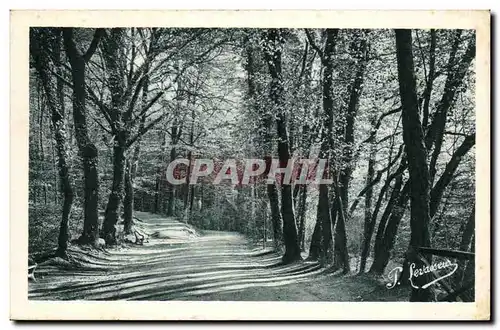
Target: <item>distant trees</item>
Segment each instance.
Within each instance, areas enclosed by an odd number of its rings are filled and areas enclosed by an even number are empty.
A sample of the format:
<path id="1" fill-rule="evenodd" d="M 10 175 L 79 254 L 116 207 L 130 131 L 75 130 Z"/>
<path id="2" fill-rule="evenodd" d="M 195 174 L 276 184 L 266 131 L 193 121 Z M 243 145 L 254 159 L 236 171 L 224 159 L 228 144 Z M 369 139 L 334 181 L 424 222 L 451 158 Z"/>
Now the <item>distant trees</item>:
<path id="1" fill-rule="evenodd" d="M 269 94 L 275 114 L 278 143 L 278 155 L 280 166 L 288 166 L 290 159 L 291 161 L 288 131 L 286 123 L 286 117 L 284 107 L 285 103 L 284 96 L 284 84 L 282 72 L 282 49 L 284 40 L 280 29 L 270 29 L 267 33 L 264 48 L 264 54 L 269 70 L 271 81 Z M 285 253 L 282 261 L 286 263 L 301 259 L 300 250 L 295 219 L 292 191 L 291 184 L 284 183 L 282 179 L 281 200 L 281 213 L 283 221 L 283 236 L 285 247 Z"/>
<path id="2" fill-rule="evenodd" d="M 413 60 L 411 30 L 395 30 L 398 67 L 398 72 L 402 110 L 403 138 L 408 158 L 409 178 L 410 187 L 411 233 L 410 246 L 414 252 L 420 247 L 426 247 L 430 245 L 430 238 L 428 228 L 430 220 L 429 202 L 430 196 L 430 180 L 426 149 L 424 145 L 424 138 L 422 126 L 420 121 Z M 418 301 L 427 301 L 430 297 L 429 291 L 421 288 L 430 281 L 426 275 L 416 277 L 415 283 L 420 289 L 413 289 L 411 299 Z M 424 265 L 416 258 L 408 260 L 415 264 L 418 269 Z"/>

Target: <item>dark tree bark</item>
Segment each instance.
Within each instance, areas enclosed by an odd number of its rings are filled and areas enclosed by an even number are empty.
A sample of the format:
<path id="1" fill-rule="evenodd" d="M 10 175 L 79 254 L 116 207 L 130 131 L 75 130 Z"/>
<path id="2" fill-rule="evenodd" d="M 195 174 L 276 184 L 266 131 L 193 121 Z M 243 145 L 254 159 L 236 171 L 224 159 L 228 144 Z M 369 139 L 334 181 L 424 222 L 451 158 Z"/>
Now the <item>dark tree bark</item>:
<path id="1" fill-rule="evenodd" d="M 446 188 L 452 180 L 457 169 L 463 157 L 475 144 L 475 132 L 474 134 L 467 136 L 462 143 L 453 154 L 450 160 L 447 164 L 443 173 L 434 186 L 431 191 L 430 198 L 430 216 L 433 217 L 436 213 L 444 192 Z"/>
<path id="2" fill-rule="evenodd" d="M 389 260 L 389 253 L 391 249 L 390 243 L 385 242 L 394 242 L 394 240 L 398 225 L 405 211 L 407 201 L 408 201 L 408 187 L 407 183 L 401 191 L 403 181 L 402 174 L 406 168 L 405 159 L 403 159 L 401 164 L 397 171 L 392 175 L 390 176 L 379 195 L 374 213 L 372 216 L 372 221 L 376 221 L 377 214 L 380 208 L 383 197 L 383 193 L 389 186 L 392 180 L 396 180 L 388 202 L 381 217 L 375 239 L 374 250 L 374 260 L 370 270 L 371 273 L 382 274 Z"/>
<path id="3" fill-rule="evenodd" d="M 125 152 L 125 148 L 119 145 L 113 147 L 113 181 L 105 213 L 102 231 L 102 235 L 108 245 L 116 244 L 116 225 L 121 213 L 121 206 L 123 201 L 124 193 L 125 165 L 126 161 Z"/>
<path id="4" fill-rule="evenodd" d="M 299 207 L 298 211 L 299 225 L 298 229 L 299 241 L 301 251 L 304 251 L 305 247 L 304 245 L 305 243 L 305 218 L 307 206 L 307 185 L 303 185 L 300 190 Z"/>
<path id="5" fill-rule="evenodd" d="M 334 64 L 333 59 L 336 39 L 338 34 L 338 29 L 326 29 L 326 39 L 324 49 L 322 53 L 323 75 L 322 89 L 323 99 L 323 132 L 322 141 L 320 149 L 320 159 L 326 159 L 329 165 L 332 156 L 330 153 L 333 146 L 332 136 L 333 132 L 334 115 L 333 102 L 333 68 Z M 331 254 L 330 254 L 332 239 L 332 232 L 329 195 L 329 187 L 325 184 L 321 184 L 319 188 L 319 196 L 317 216 L 317 220 L 320 224 L 322 233 L 321 240 L 321 244 L 320 257 L 323 262 L 331 262 Z"/>
<path id="6" fill-rule="evenodd" d="M 319 247 L 320 247 L 319 254 L 319 258 L 322 264 L 326 264 L 330 262 L 332 258 L 331 255 L 332 231 L 331 223 L 330 206 L 328 188 L 327 184 L 321 184 L 319 187 L 319 196 L 317 210 L 317 220 L 321 229 L 321 235 Z"/>
<path id="7" fill-rule="evenodd" d="M 309 42 L 316 50 L 320 58 L 323 72 L 322 77 L 322 96 L 323 114 L 321 120 L 323 126 L 319 156 L 320 159 L 325 159 L 329 165 L 332 155 L 330 154 L 333 147 L 332 137 L 334 120 L 333 97 L 333 85 L 334 53 L 336 40 L 338 33 L 338 29 L 327 29 L 325 43 L 322 50 L 317 47 L 308 29 L 306 32 Z M 320 184 L 317 211 L 317 219 L 311 243 L 308 259 L 313 260 L 320 259 L 323 264 L 327 263 L 331 261 L 332 226 L 332 221 L 330 212 L 329 187 L 325 184 Z"/>
<path id="8" fill-rule="evenodd" d="M 271 154 L 273 145 L 272 140 L 271 128 L 272 124 L 272 116 L 267 110 L 258 105 L 256 98 L 261 96 L 263 88 L 256 78 L 256 75 L 262 71 L 264 65 L 260 63 L 258 54 L 254 45 L 249 41 L 247 49 L 247 62 L 246 66 L 248 87 L 248 96 L 252 107 L 259 116 L 259 139 L 259 147 L 267 154 Z M 274 245 L 277 250 L 281 248 L 283 237 L 282 222 L 279 207 L 279 198 L 277 189 L 275 184 L 266 184 L 266 190 L 269 202 Z M 271 158 L 266 156 L 266 170 L 269 170 Z"/>
<path id="9" fill-rule="evenodd" d="M 436 30 L 431 28 L 430 35 L 431 39 L 430 43 L 430 47 L 429 56 L 430 57 L 429 64 L 429 71 L 426 83 L 426 87 L 424 93 L 423 117 L 423 121 L 422 123 L 423 129 L 426 129 L 428 124 L 430 105 L 430 100 L 432 93 L 433 83 L 435 79 L 435 59 L 436 37 Z"/>
<path id="10" fill-rule="evenodd" d="M 362 274 L 365 272 L 366 264 L 366 260 L 368 256 L 371 240 L 373 233 L 375 225 L 375 221 L 372 221 L 372 208 L 373 186 L 370 186 L 367 191 L 365 195 L 365 209 L 364 216 L 365 214 L 364 227 L 363 238 L 360 259 L 360 266 L 359 273 Z M 370 150 L 368 164 L 368 168 L 366 178 L 367 185 L 369 185 L 373 179 L 375 171 L 376 150 L 377 151 L 375 143 L 376 135 L 374 135 L 370 141 Z M 376 123 L 373 119 L 372 122 L 372 130 Z"/>
<path id="11" fill-rule="evenodd" d="M 401 155 L 403 150 L 402 145 L 397 155 L 392 160 L 390 156 L 388 160 L 388 165 L 384 168 L 378 171 L 375 177 L 369 182 L 367 184 L 358 194 L 357 198 L 353 202 L 349 208 L 349 217 L 352 216 L 362 197 L 365 196 L 370 189 L 373 189 L 374 186 L 379 183 L 381 179 L 384 172 L 387 172 L 387 177 L 384 186 L 381 190 L 382 197 L 384 197 L 388 187 L 384 187 L 387 185 L 395 178 L 395 172 L 390 175 L 390 170 L 393 165 L 398 161 Z M 401 170 L 400 168 L 397 172 Z"/>
<path id="12" fill-rule="evenodd" d="M 429 167 L 431 184 L 433 183 L 436 172 L 436 166 L 438 158 L 441 152 L 447 115 L 452 106 L 469 67 L 475 56 L 475 38 L 472 39 L 467 48 L 465 53 L 455 69 L 455 56 L 459 43 L 459 35 L 458 35 L 452 50 L 448 64 L 448 75 L 445 84 L 444 92 L 435 112 L 434 115 L 433 121 L 426 136 L 426 146 L 429 151 L 433 143 L 434 147 L 432 152 Z"/>
<path id="13" fill-rule="evenodd" d="M 153 213 L 160 214 L 164 210 L 166 211 L 167 206 L 162 199 L 163 183 L 165 179 L 165 175 L 164 171 L 165 167 L 165 156 L 167 152 L 167 138 L 168 134 L 166 131 L 159 133 L 162 140 L 160 151 L 158 158 L 159 165 L 157 165 L 157 169 L 155 186 L 154 195 L 154 206 Z"/>
<path id="14" fill-rule="evenodd" d="M 170 153 L 170 163 L 176 159 L 177 155 L 176 147 L 181 131 L 178 125 L 178 119 L 174 118 L 171 130 L 171 135 L 172 145 Z M 167 183 L 168 187 L 167 192 L 168 207 L 167 208 L 167 216 L 174 216 L 175 190 L 175 186 L 170 183 Z"/>
<path id="15" fill-rule="evenodd" d="M 280 249 L 282 244 L 283 238 L 283 227 L 280 213 L 279 204 L 279 198 L 277 188 L 275 184 L 267 184 L 266 186 L 267 194 L 269 199 L 270 205 L 271 216 L 273 235 L 274 244 L 276 249 Z"/>
<path id="16" fill-rule="evenodd" d="M 132 229 L 133 221 L 134 199 L 134 182 L 137 172 L 139 158 L 140 152 L 140 138 L 136 143 L 132 157 L 127 160 L 127 165 L 125 177 L 125 184 L 124 211 L 124 231 L 126 234 L 130 234 Z M 143 93 L 143 104 L 147 103 L 147 96 L 148 88 L 146 83 Z M 139 131 L 144 130 L 145 119 L 145 115 L 141 119 L 139 126 Z"/>
<path id="17" fill-rule="evenodd" d="M 56 255 L 66 258 L 66 253 L 69 238 L 68 227 L 74 196 L 73 184 L 69 165 L 67 161 L 68 148 L 67 143 L 65 117 L 64 94 L 62 82 L 58 81 L 55 85 L 49 74 L 50 70 L 49 61 L 49 53 L 51 50 L 56 66 L 56 71 L 60 76 L 62 72 L 60 60 L 61 44 L 61 31 L 57 29 L 37 29 L 31 28 L 30 33 L 30 49 L 31 55 L 35 63 L 35 67 L 40 78 L 45 93 L 48 106 L 52 114 L 51 117 L 55 137 L 57 154 L 57 164 L 60 183 L 60 192 L 63 196 L 63 200 L 62 215 L 60 225 Z M 49 49 L 48 41 L 52 41 L 52 50 Z"/>
<path id="18" fill-rule="evenodd" d="M 102 236 L 108 245 L 116 244 L 116 225 L 120 217 L 124 194 L 124 189 L 125 169 L 127 144 L 129 139 L 129 134 L 127 128 L 121 123 L 127 121 L 125 107 L 125 91 L 126 85 L 124 73 L 126 65 L 125 58 L 122 50 L 124 37 L 124 29 L 120 28 L 113 28 L 105 37 L 103 43 L 103 56 L 107 70 L 109 73 L 108 84 L 111 94 L 111 107 L 108 112 L 112 124 L 113 142 L 113 180 L 111 190 L 106 208 L 102 231 Z"/>
<path id="19" fill-rule="evenodd" d="M 374 261 L 370 271 L 378 274 L 382 273 L 390 258 L 390 252 L 394 245 L 395 238 L 399 224 L 406 208 L 409 198 L 409 184 L 407 183 L 402 191 L 393 190 L 391 197 L 381 218 L 376 236 Z M 430 193 L 430 218 L 434 217 L 438 209 L 444 191 L 451 181 L 460 163 L 463 156 L 471 149 L 475 142 L 475 134 L 466 137 L 462 143 L 453 154 L 450 160 L 447 164 L 443 173 L 433 188 Z M 402 173 L 406 167 L 403 162 L 398 171 Z M 397 197 L 398 203 L 394 202 Z M 409 271 L 405 267 L 405 272 Z"/>
<path id="20" fill-rule="evenodd" d="M 124 209 L 124 230 L 125 234 L 130 234 L 132 230 L 133 219 L 134 199 L 132 165 L 130 160 L 126 160 L 125 175 L 125 186 Z"/>
<path id="21" fill-rule="evenodd" d="M 177 146 L 182 134 L 182 127 L 183 123 L 180 122 L 179 116 L 180 116 L 182 97 L 181 92 L 183 88 L 181 79 L 177 79 L 176 105 L 173 122 L 171 128 L 171 140 L 170 163 L 176 159 L 178 151 Z M 173 216 L 174 212 L 176 188 L 173 184 L 167 182 L 167 198 L 168 202 L 167 211 L 167 216 Z M 178 64 L 176 64 L 176 70 L 180 71 Z"/>
<path id="22" fill-rule="evenodd" d="M 63 35 L 65 51 L 70 63 L 73 88 L 73 115 L 75 135 L 80 154 L 83 163 L 84 173 L 84 225 L 83 232 L 78 241 L 84 244 L 88 243 L 95 244 L 98 238 L 99 225 L 98 220 L 98 190 L 99 186 L 97 170 L 98 154 L 97 149 L 90 139 L 88 133 L 86 101 L 86 96 L 85 71 L 86 63 L 91 57 L 95 51 L 103 33 L 103 29 L 96 29 L 91 45 L 85 54 L 81 54 L 77 48 L 73 39 L 73 28 L 63 28 Z"/>
<path id="23" fill-rule="evenodd" d="M 134 181 L 137 173 L 140 150 L 141 138 L 139 137 L 136 142 L 133 154 L 128 158 L 126 167 L 125 182 L 124 213 L 124 231 L 127 235 L 131 233 L 133 222 L 134 200 Z M 145 65 L 145 71 L 146 73 L 143 80 L 142 91 L 142 109 L 146 108 L 148 104 L 149 88 L 149 65 Z M 132 82 L 133 76 L 134 62 L 136 51 L 137 51 L 134 44 L 132 46 L 132 59 L 130 62 L 129 74 L 127 78 L 128 83 Z M 138 131 L 141 132 L 145 129 L 146 114 L 144 113 L 140 118 Z M 144 51 L 147 53 L 151 51 L 151 46 L 154 41 L 154 37 L 150 41 L 150 47 Z M 132 27 L 132 36 L 135 36 L 135 29 Z"/>
<path id="24" fill-rule="evenodd" d="M 317 221 L 315 225 L 311 239 L 309 253 L 307 260 L 318 260 L 320 256 L 321 248 L 321 243 L 322 231 L 321 222 Z M 329 219 L 333 219 L 332 215 Z"/>
<path id="25" fill-rule="evenodd" d="M 336 270 L 341 268 L 346 275 L 350 270 L 349 256 L 347 246 L 347 237 L 345 229 L 346 215 L 344 203 L 342 199 L 342 192 L 339 185 L 337 177 L 334 182 L 335 192 L 335 201 L 333 204 L 333 208 L 336 210 L 330 212 L 336 214 L 336 228 L 334 236 L 334 261 L 332 269 Z M 334 222 L 332 219 L 332 223 Z"/>
<path id="26" fill-rule="evenodd" d="M 393 200 L 392 196 L 382 216 L 381 217 L 380 224 L 386 224 L 383 228 L 383 235 L 380 241 L 375 243 L 375 255 L 373 265 L 369 271 L 378 274 L 382 274 L 389 261 L 390 253 L 393 249 L 399 225 L 405 213 L 407 204 L 409 199 L 409 190 L 410 186 L 407 181 L 399 195 L 395 194 L 397 196 L 397 200 Z M 396 182 L 397 189 L 401 187 L 402 179 L 398 178 Z"/>
<path id="27" fill-rule="evenodd" d="M 194 187 L 190 184 L 190 180 L 191 172 L 193 164 L 193 155 L 192 148 L 194 148 L 195 140 L 194 134 L 195 128 L 195 102 L 194 100 L 190 102 L 190 96 L 187 103 L 189 107 L 191 104 L 191 120 L 189 134 L 189 145 L 191 149 L 188 152 L 188 159 L 189 161 L 187 170 L 186 181 L 186 194 L 184 200 L 184 210 L 186 221 L 189 221 L 192 209 L 194 198 Z"/>
<path id="28" fill-rule="evenodd" d="M 470 215 L 463 229 L 463 231 L 459 249 L 461 251 L 468 251 L 471 240 L 475 230 L 475 207 L 473 207 Z"/>
<path id="29" fill-rule="evenodd" d="M 355 53 L 355 57 L 357 64 L 354 77 L 348 88 L 348 106 L 345 112 L 345 129 L 343 138 L 344 148 L 342 158 L 344 167 L 339 174 L 339 186 L 340 199 L 337 205 L 342 204 L 343 209 L 336 213 L 339 215 L 343 214 L 343 217 L 338 216 L 335 234 L 335 249 L 334 256 L 337 260 L 333 263 L 335 268 L 343 267 L 345 273 L 349 271 L 349 259 L 347 247 L 347 236 L 345 230 L 345 221 L 347 221 L 349 198 L 349 187 L 353 170 L 353 153 L 352 146 L 354 143 L 354 130 L 359 102 L 362 91 L 364 77 L 367 61 L 367 46 L 366 37 L 360 32 L 356 32 L 351 43 L 351 48 Z M 337 129 L 338 134 L 342 132 L 342 124 Z M 347 265 L 343 264 L 347 261 Z"/>
<path id="30" fill-rule="evenodd" d="M 278 29 L 270 29 L 267 33 L 267 44 L 264 50 L 264 55 L 268 64 L 269 71 L 272 79 L 271 83 L 269 96 L 276 110 L 276 126 L 278 138 L 278 155 L 280 164 L 287 165 L 290 158 L 289 139 L 286 125 L 286 121 L 284 105 L 284 92 L 282 72 L 282 60 L 281 58 L 283 42 L 283 37 Z M 285 253 L 282 259 L 283 263 L 289 263 L 301 259 L 293 207 L 292 184 L 282 183 L 281 198 L 281 213 L 283 220 L 283 235 L 285 246 Z"/>
<path id="31" fill-rule="evenodd" d="M 44 124 L 45 104 L 43 96 L 41 92 L 41 86 L 40 82 L 37 86 L 39 111 L 38 123 L 39 127 L 38 142 L 37 146 L 38 148 L 38 160 L 42 163 L 46 162 L 45 155 L 44 140 L 43 138 Z M 47 185 L 45 182 L 41 182 L 44 199 L 44 204 L 47 205 Z"/>
<path id="32" fill-rule="evenodd" d="M 154 206 L 153 213 L 157 213 L 156 214 L 160 213 L 161 208 L 160 201 L 160 191 L 161 183 L 160 185 L 161 176 L 162 174 L 160 169 L 158 169 L 158 172 L 156 176 L 155 188 L 154 195 Z"/>
<path id="33" fill-rule="evenodd" d="M 305 219 L 307 208 L 307 200 L 308 190 L 306 185 L 296 184 L 296 193 L 294 190 L 294 197 L 295 203 L 298 203 L 298 218 L 299 242 L 301 251 L 305 251 Z M 301 73 L 299 76 L 299 91 L 303 91 L 301 95 L 311 95 L 312 72 L 313 64 L 316 53 L 311 54 L 314 56 L 309 56 L 309 42 L 306 42 L 302 63 Z M 320 123 L 312 124 L 307 120 L 303 123 L 299 141 L 300 153 L 305 157 L 310 158 L 313 141 L 319 134 Z M 312 115 L 313 118 L 318 118 L 319 107 L 316 107 L 315 113 L 310 114 L 312 109 L 310 100 L 306 97 L 302 97 L 296 101 L 301 103 L 304 110 L 304 117 L 308 117 Z M 304 168 L 302 164 L 299 165 L 299 173 L 301 173 Z"/>
<path id="34" fill-rule="evenodd" d="M 467 281 L 468 280 L 475 281 L 475 259 L 468 261 L 464 271 L 463 279 Z M 472 297 L 472 299 L 463 299 L 466 301 L 474 301 L 475 295 L 475 286 L 472 286 L 471 290 L 470 291 L 469 297 Z M 470 252 L 476 253 L 475 252 L 475 240 L 476 236 L 475 233 L 472 237 Z"/>
<path id="35" fill-rule="evenodd" d="M 472 237 L 474 236 L 475 228 L 475 207 L 473 207 L 470 215 L 466 223 L 462 227 L 462 235 L 459 247 L 459 251 L 469 251 L 469 246 L 471 245 Z M 458 266 L 457 271 L 454 277 L 455 286 L 459 287 L 463 282 L 466 271 L 465 262 L 462 260 L 458 260 Z M 474 252 L 473 248 L 471 252 Z"/>
<path id="36" fill-rule="evenodd" d="M 419 112 L 413 61 L 411 30 L 395 30 L 400 94 L 402 107 L 403 138 L 408 158 L 411 215 L 410 220 L 411 233 L 410 246 L 415 252 L 420 247 L 426 247 L 430 246 L 428 227 L 430 220 L 430 178 L 427 160 L 427 151 L 424 142 L 424 136 L 419 116 Z M 425 275 L 415 278 L 415 284 L 419 289 L 412 288 L 411 301 L 430 301 L 430 289 L 422 289 L 423 284 L 428 283 L 429 277 Z M 415 257 L 408 260 L 415 264 L 417 268 L 422 266 L 421 260 Z"/>
<path id="37" fill-rule="evenodd" d="M 367 62 L 367 46 L 366 39 L 360 35 L 355 35 L 351 48 L 356 52 L 355 58 L 358 63 L 354 79 L 349 87 L 349 94 L 348 105 L 346 113 L 346 120 L 344 140 L 345 146 L 344 148 L 343 159 L 345 166 L 345 170 L 340 173 L 341 196 L 345 206 L 348 206 L 348 191 L 353 169 L 352 163 L 353 159 L 353 153 L 352 146 L 354 143 L 354 128 L 356 120 L 360 97 L 363 89 L 364 74 Z M 347 212 L 346 208 L 343 212 Z"/>

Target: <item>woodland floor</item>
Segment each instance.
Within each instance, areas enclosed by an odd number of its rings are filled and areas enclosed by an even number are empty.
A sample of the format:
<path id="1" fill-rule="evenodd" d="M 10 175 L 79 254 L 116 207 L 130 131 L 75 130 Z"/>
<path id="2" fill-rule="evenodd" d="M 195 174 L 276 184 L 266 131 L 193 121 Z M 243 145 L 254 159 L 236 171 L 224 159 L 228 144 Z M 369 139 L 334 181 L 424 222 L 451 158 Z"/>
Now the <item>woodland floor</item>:
<path id="1" fill-rule="evenodd" d="M 125 244 L 115 248 L 103 250 L 87 249 L 76 246 L 69 247 L 70 263 L 59 258 L 40 263 L 36 271 L 36 282 L 29 281 L 29 299 L 50 300 L 194 300 L 255 301 L 259 300 L 276 301 L 406 301 L 409 293 L 403 288 L 388 290 L 378 281 L 368 276 L 343 275 L 328 273 L 315 262 L 303 261 L 288 265 L 280 264 L 281 256 L 269 249 L 255 248 L 244 236 L 234 232 L 198 231 L 172 218 L 166 218 L 147 213 L 136 212 L 138 228 L 150 235 L 149 242 L 139 245 Z"/>

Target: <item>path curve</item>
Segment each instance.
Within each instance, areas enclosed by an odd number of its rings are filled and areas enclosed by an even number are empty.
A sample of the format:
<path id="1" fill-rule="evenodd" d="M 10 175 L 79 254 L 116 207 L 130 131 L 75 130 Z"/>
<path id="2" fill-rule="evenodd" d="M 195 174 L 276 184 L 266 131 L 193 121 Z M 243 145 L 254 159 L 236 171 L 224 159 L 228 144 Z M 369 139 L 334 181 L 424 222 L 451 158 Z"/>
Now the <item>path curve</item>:
<path id="1" fill-rule="evenodd" d="M 70 246 L 69 253 L 72 259 L 78 263 L 78 268 L 61 260 L 53 260 L 39 265 L 36 273 L 37 281 L 29 283 L 28 299 L 45 300 L 204 300 L 221 294 L 228 299 L 251 288 L 268 288 L 298 283 L 309 280 L 323 272 L 317 262 L 299 262 L 288 265 L 280 265 L 281 256 L 269 250 L 251 247 L 247 239 L 239 233 L 210 231 L 196 232 L 188 226 L 174 219 L 137 211 L 138 226 L 151 235 L 148 242 L 143 245 L 127 245 L 102 251 L 88 250 L 75 246 Z M 259 295 L 254 293 L 255 300 L 260 300 Z"/>

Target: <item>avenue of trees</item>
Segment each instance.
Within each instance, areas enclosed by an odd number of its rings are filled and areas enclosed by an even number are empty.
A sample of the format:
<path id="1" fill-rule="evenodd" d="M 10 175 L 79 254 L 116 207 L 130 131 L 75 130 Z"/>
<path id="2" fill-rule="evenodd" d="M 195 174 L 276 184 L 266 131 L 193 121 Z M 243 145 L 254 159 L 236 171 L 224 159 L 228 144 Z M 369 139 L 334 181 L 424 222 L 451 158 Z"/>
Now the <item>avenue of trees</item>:
<path id="1" fill-rule="evenodd" d="M 264 29 L 115 28 L 111 29 L 34 28 L 30 29 L 30 196 L 30 254 L 55 249 L 58 256 L 67 258 L 68 243 L 112 247 L 122 243 L 123 236 L 134 232 L 134 210 L 174 216 L 200 229 L 239 231 L 265 246 L 281 250 L 284 264 L 304 259 L 319 261 L 325 267 L 343 274 L 352 273 L 382 275 L 391 261 L 405 265 L 404 274 L 419 247 L 433 247 L 474 252 L 475 151 L 475 33 L 465 30 Z M 171 186 L 164 174 L 169 163 L 177 158 L 240 159 L 278 159 L 282 165 L 292 158 L 326 158 L 332 184 L 320 185 L 253 183 L 245 185 L 198 183 Z M 454 278 L 457 288 L 473 270 L 473 261 L 463 265 Z M 411 300 L 431 300 L 429 290 L 414 290 Z M 420 276 L 420 284 L 429 280 Z"/>

